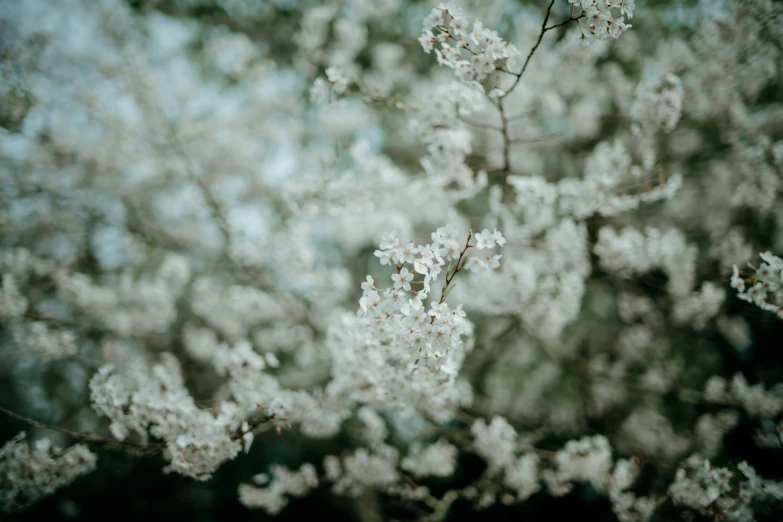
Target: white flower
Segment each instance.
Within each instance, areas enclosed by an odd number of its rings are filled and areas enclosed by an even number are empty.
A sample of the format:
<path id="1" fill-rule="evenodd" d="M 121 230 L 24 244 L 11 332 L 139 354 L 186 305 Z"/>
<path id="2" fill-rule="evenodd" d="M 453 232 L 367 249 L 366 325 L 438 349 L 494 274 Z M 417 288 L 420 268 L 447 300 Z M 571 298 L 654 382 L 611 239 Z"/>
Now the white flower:
<path id="1" fill-rule="evenodd" d="M 375 250 L 374 255 L 380 259 L 381 265 L 391 264 L 392 254 L 393 256 L 393 250 Z"/>
<path id="2" fill-rule="evenodd" d="M 412 242 L 407 245 L 399 249 L 398 262 L 403 263 L 414 263 L 415 258 L 415 254 L 419 252 Z"/>
<path id="3" fill-rule="evenodd" d="M 486 227 L 481 233 L 476 234 L 476 248 L 481 250 L 494 248 L 496 244 L 496 240 L 498 237 L 499 233 L 496 229 L 492 234 Z M 501 245 L 505 243 L 505 239 L 500 235 L 498 240 L 502 241 Z"/>
<path id="4" fill-rule="evenodd" d="M 249 429 L 248 423 L 246 421 L 241 424 L 241 431 L 243 432 L 242 441 L 243 449 L 246 454 L 249 453 L 250 448 L 254 439 L 253 431 Z"/>
<path id="5" fill-rule="evenodd" d="M 443 241 L 443 247 L 439 251 L 439 255 L 447 259 L 458 259 L 460 252 L 460 244 L 455 240 L 447 240 L 449 239 Z"/>
<path id="6" fill-rule="evenodd" d="M 501 89 L 497 88 L 493 88 L 488 94 L 489 98 L 491 99 L 495 99 L 502 98 L 507 93 Z"/>
<path id="7" fill-rule="evenodd" d="M 753 275 L 744 279 L 740 277 L 739 269 L 734 265 L 731 281 L 731 286 L 737 290 L 739 299 L 750 302 L 767 311 L 775 313 L 783 319 L 783 268 L 783 261 L 769 252 L 765 252 L 759 255 L 764 260 L 755 271 Z M 746 283 L 752 283 L 751 287 L 746 289 Z"/>
<path id="8" fill-rule="evenodd" d="M 425 295 L 428 295 L 431 291 L 431 289 L 430 282 L 435 279 L 432 271 L 429 275 L 425 276 L 425 277 L 423 281 L 423 291 Z M 439 266 L 437 270 L 440 270 Z M 421 297 L 424 298 L 424 296 Z"/>
<path id="9" fill-rule="evenodd" d="M 395 248 L 400 246 L 400 241 L 397 234 L 397 231 L 393 231 L 386 233 L 381 236 L 381 242 L 379 246 L 383 250 L 387 250 Z"/>
<path id="10" fill-rule="evenodd" d="M 499 267 L 499 260 L 501 259 L 502 255 L 496 255 L 490 258 L 488 256 L 487 268 L 490 269 L 494 269 Z"/>
<path id="11" fill-rule="evenodd" d="M 362 311 L 367 312 L 371 308 L 375 308 L 378 303 L 380 303 L 380 295 L 376 292 L 369 292 L 361 298 L 360 297 L 359 303 Z"/>
<path id="12" fill-rule="evenodd" d="M 409 455 L 401 462 L 401 466 L 404 470 L 409 471 L 417 477 L 433 476 L 444 477 L 451 476 L 454 472 L 458 453 L 458 449 L 443 439 L 434 444 L 424 447 L 419 443 L 415 443 L 411 446 Z"/>
<path id="13" fill-rule="evenodd" d="M 433 264 L 432 260 L 425 257 L 419 257 L 414 260 L 414 271 L 420 274 L 424 275 L 428 274 L 429 270 L 431 269 Z"/>
<path id="14" fill-rule="evenodd" d="M 767 251 L 759 254 L 759 256 L 767 263 L 771 266 L 773 270 L 783 270 L 783 259 L 780 258 L 774 255 L 771 252 Z"/>
<path id="15" fill-rule="evenodd" d="M 314 82 L 309 91 L 309 96 L 312 103 L 317 104 L 323 104 L 329 101 L 331 92 L 331 86 L 324 79 L 319 77 Z"/>
<path id="16" fill-rule="evenodd" d="M 362 290 L 366 293 L 372 291 L 374 288 L 374 280 L 371 276 L 367 275 L 365 283 L 364 281 L 361 285 Z"/>
<path id="17" fill-rule="evenodd" d="M 620 5 L 621 13 L 626 16 L 630 19 L 632 18 L 635 7 L 635 0 L 620 0 Z"/>
<path id="18" fill-rule="evenodd" d="M 423 21 L 424 31 L 430 31 L 434 28 L 443 24 L 444 20 L 443 17 L 442 9 L 438 8 L 434 8 L 427 17 Z"/>
<path id="19" fill-rule="evenodd" d="M 447 240 L 456 240 L 457 235 L 457 231 L 453 225 L 450 224 L 446 226 L 438 228 L 436 231 L 431 234 L 432 241 L 439 244 L 443 244 Z"/>
<path id="20" fill-rule="evenodd" d="M 325 72 L 328 79 L 332 84 L 334 91 L 341 94 L 346 90 L 351 81 L 345 73 L 343 69 L 333 66 L 327 68 Z"/>
<path id="21" fill-rule="evenodd" d="M 756 271 L 756 274 L 760 280 L 764 283 L 775 284 L 779 279 L 779 275 L 775 273 L 776 271 L 769 264 L 765 263 L 761 263 Z"/>
<path id="22" fill-rule="evenodd" d="M 410 285 L 414 278 L 414 273 L 409 272 L 407 268 L 403 267 L 398 274 L 393 274 L 391 278 L 395 281 L 394 288 L 397 289 L 401 287 L 407 291 L 411 291 L 411 285 Z"/>
<path id="23" fill-rule="evenodd" d="M 421 274 L 426 275 L 435 268 L 436 263 L 439 265 L 443 265 L 443 260 L 440 256 L 436 248 L 431 245 L 420 245 L 418 248 L 419 257 L 414 260 L 414 267 L 415 271 Z M 440 270 L 438 266 L 435 276 Z"/>
<path id="24" fill-rule="evenodd" d="M 482 260 L 475 257 L 471 257 L 464 263 L 464 268 L 473 272 L 477 272 L 479 269 L 484 268 L 485 264 Z"/>
<path id="25" fill-rule="evenodd" d="M 2 277 L 0 288 L 0 318 L 10 318 L 22 316 L 27 309 L 28 305 L 28 300 L 24 297 L 20 291 L 15 278 L 12 274 L 6 272 Z"/>
<path id="26" fill-rule="evenodd" d="M 448 304 L 444 303 L 431 303 L 431 308 L 428 315 L 438 318 L 444 314 L 448 313 L 449 309 Z"/>
<path id="27" fill-rule="evenodd" d="M 453 34 L 458 37 L 464 37 L 467 33 L 468 24 L 466 18 L 454 16 L 449 25 Z"/>
<path id="28" fill-rule="evenodd" d="M 468 32 L 469 23 L 460 10 L 456 9 L 452 6 L 443 6 L 433 10 L 424 22 L 423 33 L 419 39 L 424 50 L 429 53 L 437 42 L 441 48 L 435 50 L 439 64 L 452 68 L 460 79 L 466 83 L 478 85 L 499 67 L 505 65 L 505 59 L 520 54 L 515 47 L 503 41 L 496 32 L 485 28 L 480 20 L 474 20 L 472 31 Z M 493 99 L 503 96 L 503 92 L 496 88 L 491 95 Z M 446 25 L 444 14 L 452 17 Z M 435 30 L 436 37 L 431 31 Z"/>
<path id="29" fill-rule="evenodd" d="M 274 353 L 269 352 L 264 355 L 264 359 L 266 363 L 266 365 L 272 368 L 277 368 L 281 365 L 278 359 L 275 355 Z"/>
<path id="30" fill-rule="evenodd" d="M 433 50 L 434 44 L 438 39 L 429 31 L 425 31 L 418 39 L 424 51 L 428 54 Z"/>

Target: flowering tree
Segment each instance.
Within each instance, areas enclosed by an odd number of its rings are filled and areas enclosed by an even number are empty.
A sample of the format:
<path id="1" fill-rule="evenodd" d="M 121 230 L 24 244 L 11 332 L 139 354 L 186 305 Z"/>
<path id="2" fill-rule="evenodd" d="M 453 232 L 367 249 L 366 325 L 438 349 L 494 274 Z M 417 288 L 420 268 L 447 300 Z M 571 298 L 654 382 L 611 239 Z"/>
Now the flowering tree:
<path id="1" fill-rule="evenodd" d="M 402 0 L 269 1 L 223 0 L 7 0 L 0 8 L 0 301 L 4 444 L 0 450 L 0 506 L 5 512 L 40 517 L 52 496 L 64 518 L 89 513 L 99 487 L 130 487 L 110 471 L 119 463 L 153 462 L 145 471 L 186 491 L 216 491 L 228 481 L 232 502 L 276 516 L 305 503 L 340 503 L 343 515 L 356 520 L 446 520 L 491 509 L 496 513 L 576 501 L 582 510 L 601 501 L 609 518 L 624 522 L 660 520 L 777 520 L 783 509 L 783 445 L 777 425 L 783 415 L 783 109 L 783 6 L 770 0 L 647 2 L 624 0 L 473 1 L 430 5 Z"/>

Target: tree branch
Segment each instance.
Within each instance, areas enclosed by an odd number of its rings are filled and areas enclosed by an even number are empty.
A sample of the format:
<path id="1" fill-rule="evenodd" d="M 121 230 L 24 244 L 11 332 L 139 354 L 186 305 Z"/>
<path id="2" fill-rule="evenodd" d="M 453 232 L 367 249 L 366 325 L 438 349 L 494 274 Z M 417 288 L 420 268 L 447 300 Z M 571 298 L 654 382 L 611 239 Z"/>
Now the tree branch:
<path id="1" fill-rule="evenodd" d="M 38 428 L 63 434 L 73 439 L 87 443 L 100 445 L 103 449 L 115 451 L 119 451 L 139 456 L 146 456 L 156 454 L 163 450 L 163 445 L 159 444 L 147 445 L 106 438 L 96 434 L 77 432 L 46 424 L 24 416 L 2 407 L 0 407 L 0 413 L 19 421 Z"/>
<path id="2" fill-rule="evenodd" d="M 545 34 L 549 31 L 566 25 L 571 22 L 576 21 L 584 17 L 584 13 L 576 17 L 572 17 L 554 25 L 547 27 L 546 25 L 549 19 L 555 0 L 550 0 L 544 19 L 542 23 L 541 29 L 536 42 L 529 52 L 521 70 L 518 74 L 508 70 L 504 71 L 517 77 L 512 85 L 503 96 L 505 97 L 515 89 L 525 72 L 534 54 L 540 45 Z"/>

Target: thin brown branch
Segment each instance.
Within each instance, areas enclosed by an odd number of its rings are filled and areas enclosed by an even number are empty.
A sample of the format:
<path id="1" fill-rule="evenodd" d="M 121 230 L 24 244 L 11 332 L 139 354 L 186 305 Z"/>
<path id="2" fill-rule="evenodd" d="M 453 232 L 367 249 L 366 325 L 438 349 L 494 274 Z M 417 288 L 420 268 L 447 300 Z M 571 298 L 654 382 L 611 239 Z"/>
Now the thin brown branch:
<path id="1" fill-rule="evenodd" d="M 542 138 L 537 138 L 532 141 L 526 139 L 523 141 L 518 139 L 512 141 L 509 135 L 508 128 L 510 119 L 506 114 L 504 104 L 504 99 L 516 88 L 530 63 L 532 57 L 540 45 L 546 32 L 571 22 L 579 19 L 582 15 L 576 18 L 572 17 L 565 21 L 548 27 L 547 26 L 555 0 L 550 0 L 546 13 L 541 26 L 541 30 L 535 43 L 529 52 L 519 73 L 514 73 L 506 69 L 504 71 L 516 77 L 513 83 L 503 96 L 499 98 L 496 104 L 500 114 L 501 120 L 501 131 L 503 135 L 503 164 L 501 169 L 502 177 L 502 201 L 508 204 L 511 199 L 511 187 L 508 180 L 511 171 L 510 158 L 510 148 L 513 143 L 531 143 L 542 141 Z M 515 115 L 512 119 L 517 119 L 526 115 L 526 112 L 521 115 Z"/>
<path id="2" fill-rule="evenodd" d="M 92 433 L 77 432 L 43 423 L 27 417 L 0 406 L 0 413 L 34 427 L 63 434 L 72 439 L 89 444 L 99 445 L 102 449 L 122 452 L 136 456 L 149 456 L 157 454 L 163 451 L 164 447 L 163 443 L 146 444 L 123 441 L 108 438 Z M 253 422 L 249 422 L 249 427 L 244 430 L 240 429 L 231 435 L 231 440 L 239 440 L 249 433 L 254 432 L 261 426 L 277 418 L 275 414 L 271 413 L 264 416 Z M 290 428 L 289 423 L 283 422 L 286 427 Z"/>
<path id="3" fill-rule="evenodd" d="M 525 72 L 533 55 L 540 45 L 544 35 L 547 31 L 546 25 L 549 19 L 555 0 L 550 0 L 541 28 L 541 30 L 536 42 L 529 52 L 526 58 L 520 73 L 510 73 L 515 75 L 516 79 L 511 88 L 506 91 L 507 96 L 518 84 Z"/>
<path id="4" fill-rule="evenodd" d="M 533 115 L 537 111 L 534 109 L 532 110 L 524 111 L 524 112 L 511 116 L 507 117 L 507 121 L 509 122 L 528 117 Z"/>
<path id="5" fill-rule="evenodd" d="M 585 17 L 584 13 L 576 17 L 572 17 L 561 22 L 557 24 L 550 26 L 545 29 L 545 32 L 557 28 L 564 26 L 572 22 L 577 21 Z"/>
<path id="6" fill-rule="evenodd" d="M 165 138 L 167 143 L 183 161 L 185 165 L 185 172 L 188 178 L 198 187 L 210 209 L 224 242 L 223 255 L 229 262 L 232 268 L 237 269 L 244 275 L 245 282 L 266 289 L 271 288 L 271 284 L 263 280 L 262 275 L 258 271 L 236 262 L 232 256 L 233 237 L 231 227 L 220 203 L 204 180 L 196 172 L 196 165 L 189 155 L 178 135 L 177 130 L 164 113 L 161 98 L 156 88 L 150 84 L 148 89 L 150 96 L 155 100 L 155 104 L 159 114 L 161 123 L 165 130 Z"/>
<path id="7" fill-rule="evenodd" d="M 499 132 L 503 132 L 503 129 L 500 127 L 495 125 L 479 122 L 477 122 L 461 116 L 457 116 L 459 120 L 469 125 L 494 131 Z"/>
<path id="8" fill-rule="evenodd" d="M 466 242 L 465 246 L 461 252 L 456 263 L 455 268 L 451 275 L 447 274 L 446 281 L 446 285 L 444 286 L 444 290 L 439 301 L 442 304 L 445 300 L 448 293 L 448 288 L 454 278 L 459 271 L 461 271 L 465 264 L 462 264 L 462 260 L 467 250 L 471 247 L 470 242 L 471 237 L 472 239 L 472 232 L 469 232 Z"/>
<path id="9" fill-rule="evenodd" d="M 223 211 L 221 206 L 210 189 L 201 177 L 196 174 L 195 164 L 187 153 L 178 137 L 177 133 L 170 121 L 164 117 L 167 133 L 167 138 L 170 144 L 183 160 L 187 166 L 185 170 L 189 179 L 198 186 L 211 210 L 225 242 L 225 248 L 230 251 L 232 244 L 232 235 L 230 229 L 230 225 Z"/>
<path id="10" fill-rule="evenodd" d="M 28 310 L 22 317 L 28 321 L 45 323 L 49 327 L 61 330 L 72 330 L 83 334 L 91 331 L 106 334 L 117 334 L 112 330 L 96 324 L 86 324 L 57 318 L 47 315 L 42 314 L 33 310 Z M 171 341 L 170 336 L 163 334 L 147 333 L 132 333 L 127 337 L 155 346 L 159 346 L 168 345 Z M 88 363 L 94 366 L 96 362 L 92 361 Z"/>
<path id="11" fill-rule="evenodd" d="M 540 136 L 529 138 L 516 138 L 508 142 L 511 144 L 522 144 L 537 143 L 557 138 L 562 136 L 560 133 L 554 132 Z"/>
<path id="12" fill-rule="evenodd" d="M 497 104 L 500 113 L 503 132 L 503 163 L 501 171 L 503 176 L 502 180 L 503 188 L 503 202 L 509 203 L 511 194 L 511 188 L 508 179 L 511 171 L 510 160 L 510 152 L 511 142 L 508 127 L 508 120 L 506 116 L 503 99 L 500 99 Z"/>
<path id="13" fill-rule="evenodd" d="M 555 0 L 550 0 L 544 19 L 542 23 L 541 29 L 536 42 L 529 52 L 526 58 L 522 68 L 519 73 L 515 73 L 509 70 L 504 71 L 515 76 L 516 78 L 513 84 L 506 92 L 505 96 L 511 93 L 517 86 L 525 72 L 534 54 L 540 45 L 545 34 L 549 31 L 566 25 L 571 22 L 576 21 L 584 17 L 584 13 L 577 17 L 571 17 L 564 21 L 548 27 L 546 25 L 549 19 Z"/>
<path id="14" fill-rule="evenodd" d="M 231 437 L 232 440 L 238 440 L 242 438 L 249 433 L 253 433 L 262 425 L 275 419 L 276 419 L 275 413 L 270 413 L 259 419 L 258 421 L 250 423 L 248 428 L 244 430 L 241 429 L 234 433 Z M 289 428 L 291 426 L 287 423 L 283 423 Z"/>
<path id="15" fill-rule="evenodd" d="M 443 303 L 447 297 L 450 285 L 457 273 L 461 271 L 464 266 L 462 262 L 464 256 L 467 251 L 472 245 L 470 245 L 470 240 L 472 237 L 472 232 L 469 232 L 465 245 L 459 256 L 454 269 L 451 274 L 447 273 L 444 287 L 443 287 L 441 296 L 439 300 L 439 304 Z M 431 316 L 430 324 L 434 324 L 435 316 Z"/>
<path id="16" fill-rule="evenodd" d="M 0 406 L 0 413 L 34 427 L 63 434 L 70 438 L 90 444 L 96 444 L 107 450 L 119 451 L 139 456 L 153 455 L 162 451 L 164 445 L 160 444 L 147 445 L 111 439 L 92 433 L 87 433 L 77 432 L 46 424 L 24 416 Z"/>

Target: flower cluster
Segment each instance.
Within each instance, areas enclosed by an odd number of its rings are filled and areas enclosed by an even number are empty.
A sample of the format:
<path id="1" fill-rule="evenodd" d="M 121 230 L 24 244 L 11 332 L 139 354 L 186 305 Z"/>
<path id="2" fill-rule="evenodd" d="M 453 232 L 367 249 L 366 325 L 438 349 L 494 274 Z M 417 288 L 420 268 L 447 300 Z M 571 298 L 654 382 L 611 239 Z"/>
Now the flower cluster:
<path id="1" fill-rule="evenodd" d="M 102 284 L 81 273 L 72 273 L 61 269 L 54 272 L 53 277 L 62 299 L 78 308 L 104 326 L 121 334 L 149 332 L 159 332 L 166 329 L 176 317 L 176 299 L 180 295 L 189 279 L 188 264 L 179 256 L 170 256 L 157 273 L 149 277 L 139 277 L 129 272 L 124 273 Z"/>
<path id="2" fill-rule="evenodd" d="M 438 84 L 421 95 L 428 101 L 419 106 L 414 116 L 409 121 L 409 128 L 417 139 L 427 146 L 427 155 L 421 159 L 421 163 L 431 183 L 444 188 L 455 183 L 464 191 L 463 197 L 471 197 L 487 185 L 486 173 L 480 170 L 478 174 L 466 165 L 466 158 L 472 151 L 472 133 L 461 120 L 480 110 L 483 100 L 480 92 L 463 83 L 452 82 L 445 84 Z"/>
<path id="3" fill-rule="evenodd" d="M 686 506 L 701 514 L 729 522 L 745 522 L 755 520 L 754 513 L 759 504 L 780 502 L 783 497 L 783 487 L 780 483 L 760 478 L 754 468 L 744 461 L 737 465 L 738 474 L 727 468 L 712 466 L 708 460 L 701 459 L 697 454 L 687 460 L 685 465 L 677 470 L 675 481 L 669 488 L 669 496 L 676 505 Z"/>
<path id="4" fill-rule="evenodd" d="M 649 169 L 642 165 L 634 165 L 629 150 L 621 141 L 601 142 L 586 160 L 583 178 L 566 178 L 553 184 L 539 176 L 509 176 L 508 182 L 514 190 L 514 198 L 508 204 L 514 212 L 525 217 L 525 226 L 535 232 L 550 228 L 563 216 L 581 220 L 595 214 L 609 217 L 640 208 L 642 204 L 672 199 L 682 185 L 682 176 L 676 173 L 666 179 L 660 176 L 655 187 L 649 184 L 642 190 L 645 177 L 649 176 Z M 501 204 L 501 195 L 498 190 L 497 201 Z"/>
<path id="5" fill-rule="evenodd" d="M 471 234 L 463 247 L 458 240 L 456 230 L 452 225 L 439 229 L 431 235 L 433 243 L 416 246 L 411 242 L 402 244 L 395 231 L 384 235 L 380 244 L 380 249 L 375 251 L 375 256 L 379 258 L 381 265 L 391 264 L 397 268 L 397 273 L 390 276 L 394 282 L 393 288 L 382 291 L 384 297 L 383 302 L 371 276 L 361 285 L 364 292 L 360 303 L 363 313 L 372 307 L 376 312 L 391 315 L 387 311 L 402 310 L 402 314 L 416 323 L 420 321 L 419 314 L 423 312 L 423 301 L 431 291 L 431 283 L 437 280 L 448 260 L 449 264 L 446 270 L 446 281 L 440 302 L 431 304 L 431 310 L 424 315 L 432 317 L 432 324 L 443 319 L 449 307 L 444 302 L 451 280 L 458 271 L 467 268 L 473 271 L 497 268 L 502 255 L 467 255 L 468 249 L 487 250 L 506 243 L 500 231 L 485 229 L 475 236 L 476 242 L 470 245 Z M 404 302 L 407 295 L 402 292 L 410 292 L 414 299 Z M 455 310 L 453 314 L 464 318 L 464 313 Z M 415 281 L 416 274 L 423 276 L 421 280 Z M 412 272 L 407 269 L 406 264 L 412 265 Z M 402 300 L 404 304 L 398 305 L 392 304 Z"/>
<path id="6" fill-rule="evenodd" d="M 488 462 L 491 467 L 500 468 L 511 462 L 517 447 L 517 433 L 504 417 L 494 416 L 492 420 L 488 425 L 483 419 L 476 420 L 471 427 L 471 432 L 474 438 L 474 446 L 477 453 Z"/>
<path id="7" fill-rule="evenodd" d="M 573 483 L 589 483 L 595 490 L 608 495 L 615 513 L 622 522 L 643 522 L 650 519 L 655 507 L 655 500 L 645 497 L 638 497 L 627 490 L 633 485 L 641 470 L 640 462 L 635 459 L 620 459 L 615 461 L 612 456 L 612 448 L 607 438 L 603 436 L 585 437 L 567 442 L 564 448 L 558 451 L 549 459 L 542 459 L 534 452 L 519 452 L 520 441 L 516 431 L 504 417 L 495 416 L 489 425 L 481 418 L 471 426 L 474 450 L 489 463 L 489 473 L 502 473 L 503 485 L 514 492 L 513 497 L 504 496 L 501 500 L 508 504 L 525 500 L 540 490 L 542 481 L 550 494 L 556 497 L 566 495 L 572 490 Z M 494 503 L 494 498 L 486 496 L 479 500 L 479 506 L 485 507 Z"/>
<path id="8" fill-rule="evenodd" d="M 602 436 L 585 437 L 567 442 L 564 448 L 556 453 L 555 460 L 557 472 L 551 477 L 560 482 L 568 482 L 572 481 L 588 483 L 600 491 L 606 489 L 611 476 L 612 460 L 612 450 L 608 440 Z"/>
<path id="9" fill-rule="evenodd" d="M 732 288 L 736 289 L 738 297 L 744 301 L 752 303 L 764 310 L 776 313 L 779 318 L 783 319 L 783 259 L 774 255 L 770 251 L 759 254 L 763 261 L 757 268 L 751 267 L 753 271 L 749 273 L 741 272 L 735 264 L 731 281 Z"/>
<path id="10" fill-rule="evenodd" d="M 704 398 L 709 403 L 724 405 L 739 405 L 749 416 L 773 419 L 783 411 L 783 383 L 779 383 L 767 390 L 763 384 L 750 385 L 744 376 L 738 373 L 729 381 L 719 376 L 712 376 L 706 383 L 704 389 Z"/>
<path id="11" fill-rule="evenodd" d="M 77 353 L 77 348 L 75 344 L 75 334 L 68 330 L 49 327 L 45 322 L 37 321 L 29 321 L 13 328 L 13 338 L 18 347 L 25 351 L 35 354 L 43 360 L 52 360 L 67 357 Z"/>
<path id="12" fill-rule="evenodd" d="M 40 439 L 31 446 L 23 432 L 4 444 L 0 450 L 0 505 L 5 512 L 21 511 L 42 498 L 52 494 L 59 488 L 69 484 L 82 475 L 92 472 L 96 468 L 97 456 L 81 443 L 64 449 L 52 445 L 50 439 Z"/>
<path id="13" fill-rule="evenodd" d="M 0 290 L 0 317 L 5 318 L 13 318 L 22 316 L 28 308 L 28 301 L 20 292 L 15 277 L 11 274 L 7 273 L 3 275 Z"/>
<path id="14" fill-rule="evenodd" d="M 341 68 L 336 66 L 332 66 L 327 68 L 325 72 L 327 79 L 317 78 L 314 82 L 309 92 L 311 101 L 316 104 L 322 104 L 331 101 L 332 93 L 339 95 L 344 94 L 352 81 Z"/>
<path id="15" fill-rule="evenodd" d="M 351 329 L 332 329 L 335 345 L 333 374 L 335 378 L 328 390 L 335 390 L 355 379 L 350 386 L 355 389 L 357 380 L 363 392 L 358 395 L 359 402 L 376 402 L 408 409 L 417 404 L 421 407 L 428 402 L 439 416 L 457 399 L 453 394 L 462 395 L 456 379 L 466 352 L 462 337 L 473 331 L 460 304 L 452 309 L 445 301 L 448 294 L 454 287 L 456 274 L 468 266 L 472 270 L 497 268 L 501 255 L 489 255 L 484 252 L 506 242 L 499 232 L 486 229 L 476 236 L 476 242 L 471 244 L 472 234 L 461 244 L 455 227 L 446 225 L 431 234 L 432 243 L 417 246 L 413 242 L 403 243 L 395 232 L 385 234 L 375 255 L 382 265 L 393 265 L 397 272 L 391 275 L 393 285 L 389 288 L 378 288 L 370 275 L 363 284 L 358 315 L 354 318 L 346 318 L 346 327 L 353 325 Z M 439 300 L 431 299 L 428 308 L 425 303 L 435 283 L 441 278 L 445 279 Z M 366 334 L 360 335 L 359 324 L 364 324 Z M 438 400 L 445 401 L 438 409 L 434 407 Z"/>
<path id="16" fill-rule="evenodd" d="M 602 267 L 611 272 L 616 272 L 622 275 L 641 274 L 660 267 L 669 277 L 667 287 L 671 296 L 682 297 L 690 295 L 694 287 L 696 257 L 698 252 L 694 246 L 688 244 L 684 235 L 677 229 L 662 231 L 651 228 L 646 229 L 643 233 L 630 227 L 617 231 L 611 227 L 604 227 L 599 230 L 597 242 L 593 251 L 599 256 Z"/>
<path id="17" fill-rule="evenodd" d="M 371 451 L 361 448 L 342 459 L 335 456 L 327 456 L 324 461 L 327 479 L 333 483 L 333 491 L 340 495 L 358 497 L 364 489 L 369 487 L 382 489 L 392 487 L 399 479 L 400 475 L 397 469 L 399 457 L 397 450 L 389 445 L 380 445 Z"/>
<path id="18" fill-rule="evenodd" d="M 236 457 L 243 448 L 243 439 L 234 436 L 244 420 L 244 412 L 233 403 L 222 402 L 217 415 L 198 408 L 185 387 L 178 361 L 171 356 L 164 358 L 162 363 L 148 368 L 141 366 L 123 375 L 117 372 L 109 365 L 104 366 L 90 379 L 90 390 L 93 408 L 110 419 L 112 435 L 121 440 L 126 440 L 134 432 L 146 441 L 149 434 L 165 441 L 169 463 L 165 471 L 172 471 L 200 480 L 207 480 L 221 464 Z"/>
<path id="19" fill-rule="evenodd" d="M 676 126 L 682 115 L 684 91 L 680 78 L 673 74 L 669 74 L 662 77 L 658 76 L 652 76 L 639 84 L 636 94 L 636 98 L 631 108 L 631 116 L 642 132 L 649 134 L 659 131 L 666 133 L 671 132 Z"/>
<path id="20" fill-rule="evenodd" d="M 447 477 L 452 475 L 455 471 L 458 448 L 442 439 L 435 443 L 424 446 L 419 443 L 413 443 L 410 448 L 409 453 L 401 462 L 402 469 L 410 472 L 417 477 L 435 476 L 436 477 Z"/>
<path id="21" fill-rule="evenodd" d="M 444 259 L 457 261 L 461 259 L 468 248 L 474 247 L 480 250 L 492 249 L 497 245 L 502 246 L 506 243 L 500 231 L 495 230 L 491 233 L 488 228 L 475 235 L 476 244 L 470 245 L 470 237 L 464 249 L 460 252 L 460 245 L 455 236 L 455 229 L 451 226 L 438 229 L 432 236 L 433 244 L 416 246 L 411 243 L 403 247 L 395 233 L 388 234 L 381 244 L 381 250 L 376 250 L 375 255 L 380 258 L 381 265 L 389 263 L 390 258 L 397 265 L 408 263 L 413 263 L 415 272 L 424 275 L 425 288 L 429 287 L 428 283 L 436 279 L 445 263 Z M 501 255 L 490 256 L 486 255 L 484 260 L 479 257 L 469 258 L 468 262 L 461 265 L 476 271 L 481 268 L 489 269 L 498 267 Z M 392 280 L 399 280 L 393 274 Z M 462 267 L 456 266 L 457 271 Z M 422 300 L 427 295 L 422 295 Z M 471 264 L 470 259 L 475 260 Z"/>
<path id="22" fill-rule="evenodd" d="M 249 508 L 261 508 L 271 515 L 276 515 L 285 508 L 288 503 L 288 496 L 301 497 L 305 495 L 319 484 L 314 465 L 305 463 L 299 469 L 292 471 L 280 465 L 271 466 L 270 474 L 264 473 L 254 476 L 253 480 L 256 485 L 245 484 L 239 485 L 239 497 L 242 504 Z"/>
<path id="23" fill-rule="evenodd" d="M 424 21 L 423 33 L 418 40 L 427 54 L 434 50 L 439 63 L 454 69 L 458 77 L 464 81 L 481 83 L 495 70 L 505 68 L 509 59 L 520 54 L 514 46 L 503 41 L 495 31 L 484 28 L 482 22 L 478 20 L 474 21 L 472 30 L 461 9 L 456 8 L 453 3 L 437 5 Z M 434 49 L 439 42 L 440 48 Z"/>
<path id="24" fill-rule="evenodd" d="M 601 40 L 611 38 L 616 38 L 633 26 L 624 23 L 624 17 L 615 18 L 614 9 L 619 10 L 621 14 L 632 18 L 635 7 L 635 0 L 569 0 L 570 3 L 581 8 L 584 18 L 579 20 L 581 35 L 581 41 L 586 44 L 594 40 Z"/>

